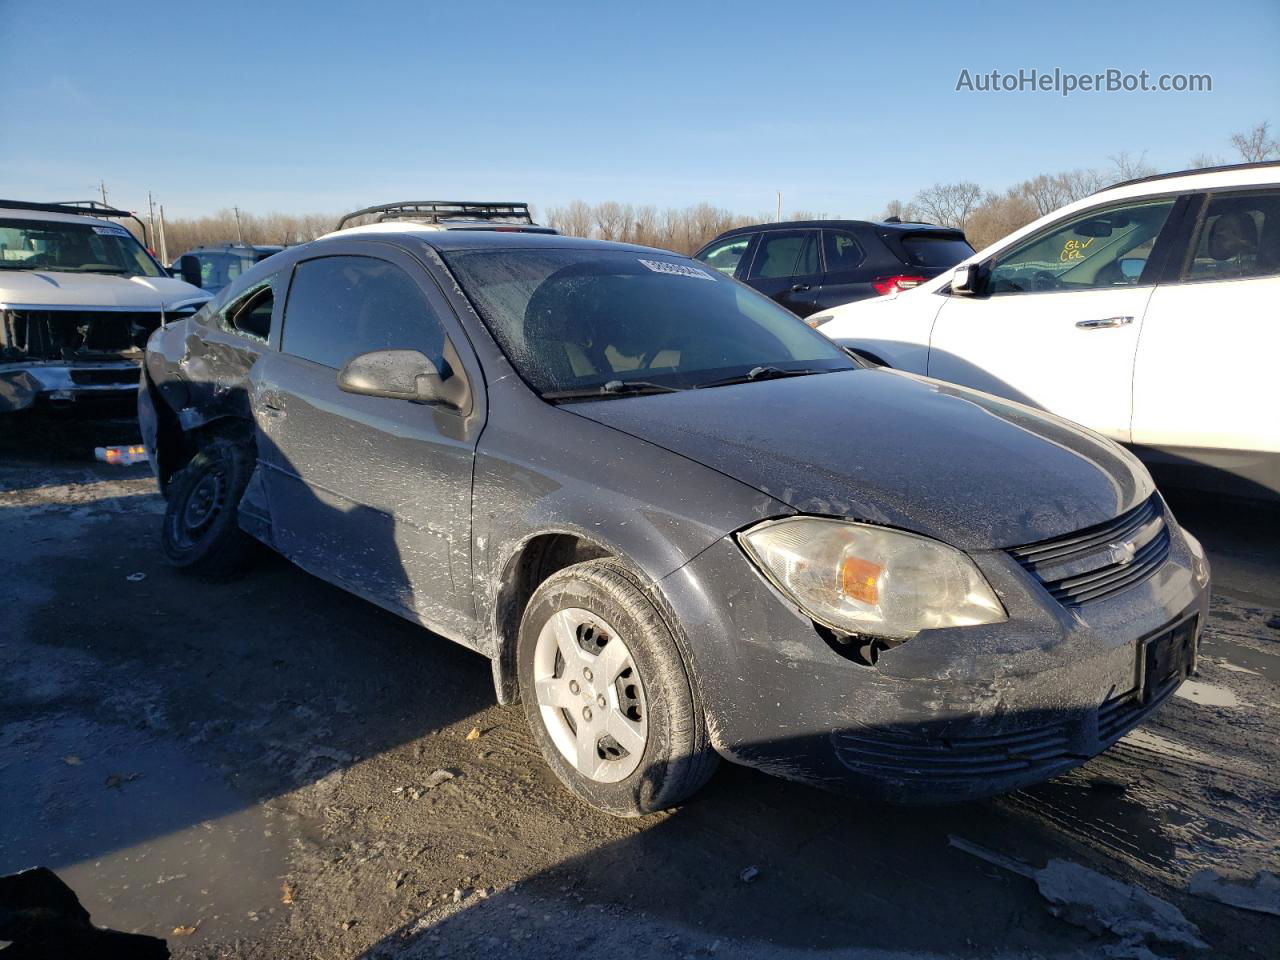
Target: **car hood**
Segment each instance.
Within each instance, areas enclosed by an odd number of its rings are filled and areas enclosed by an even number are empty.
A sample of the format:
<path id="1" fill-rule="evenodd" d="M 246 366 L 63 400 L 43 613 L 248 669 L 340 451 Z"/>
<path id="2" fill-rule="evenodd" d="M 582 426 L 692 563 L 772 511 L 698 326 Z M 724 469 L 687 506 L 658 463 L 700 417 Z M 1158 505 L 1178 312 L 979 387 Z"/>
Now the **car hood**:
<path id="1" fill-rule="evenodd" d="M 0 275 L 0 304 L 18 306 L 78 307 L 82 308 L 105 307 L 142 310 L 173 306 L 183 302 L 209 299 L 209 293 L 178 279 L 167 277 L 128 277 L 100 274 L 47 271 L 2 271 Z"/>
<path id="2" fill-rule="evenodd" d="M 572 404 L 562 408 L 653 443 L 750 485 L 801 512 L 865 520 L 915 531 L 969 550 L 1015 546 L 1055 537 L 1111 519 L 1144 501 L 1155 489 L 1144 467 L 1123 448 L 1075 424 L 987 394 L 896 371 L 859 370 L 657 395 Z"/>

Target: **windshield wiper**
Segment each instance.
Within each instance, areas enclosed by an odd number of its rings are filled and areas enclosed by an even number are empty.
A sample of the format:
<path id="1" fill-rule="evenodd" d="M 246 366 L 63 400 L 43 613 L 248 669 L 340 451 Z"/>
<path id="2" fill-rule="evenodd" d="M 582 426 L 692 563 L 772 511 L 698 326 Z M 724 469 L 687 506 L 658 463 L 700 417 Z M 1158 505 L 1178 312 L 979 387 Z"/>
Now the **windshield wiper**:
<path id="1" fill-rule="evenodd" d="M 695 385 L 695 389 L 700 389 L 765 380 L 829 373 L 836 371 L 807 368 L 787 370 L 773 366 L 757 366 L 746 373 Z"/>
<path id="2" fill-rule="evenodd" d="M 542 394 L 544 399 L 553 401 L 573 399 L 597 399 L 631 395 L 639 395 L 660 393 L 677 392 L 683 388 L 642 380 L 615 380 L 608 381 L 599 387 L 570 390 L 552 391 Z"/>

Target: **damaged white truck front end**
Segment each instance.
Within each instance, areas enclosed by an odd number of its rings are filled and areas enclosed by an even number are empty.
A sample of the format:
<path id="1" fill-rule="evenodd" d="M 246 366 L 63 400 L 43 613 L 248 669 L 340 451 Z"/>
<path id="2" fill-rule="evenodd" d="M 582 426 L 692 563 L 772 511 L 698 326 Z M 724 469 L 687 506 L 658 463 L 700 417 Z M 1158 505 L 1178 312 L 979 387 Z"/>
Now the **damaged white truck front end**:
<path id="1" fill-rule="evenodd" d="M 40 306 L 0 304 L 0 413 L 25 409 L 42 399 L 55 406 L 69 404 L 85 395 L 129 394 L 136 390 L 140 366 L 147 337 L 167 319 L 189 316 L 205 301 L 199 299 L 193 303 L 179 303 L 157 309 L 139 310 L 124 308 Z"/>
<path id="2" fill-rule="evenodd" d="M 127 395 L 136 390 L 147 337 L 165 322 L 190 316 L 210 298 L 208 293 L 170 276 L 124 227 L 96 218 L 54 211 L 55 204 L 12 205 L 12 201 L 0 201 L 0 413 L 15 412 L 42 402 L 61 407 L 86 396 Z"/>

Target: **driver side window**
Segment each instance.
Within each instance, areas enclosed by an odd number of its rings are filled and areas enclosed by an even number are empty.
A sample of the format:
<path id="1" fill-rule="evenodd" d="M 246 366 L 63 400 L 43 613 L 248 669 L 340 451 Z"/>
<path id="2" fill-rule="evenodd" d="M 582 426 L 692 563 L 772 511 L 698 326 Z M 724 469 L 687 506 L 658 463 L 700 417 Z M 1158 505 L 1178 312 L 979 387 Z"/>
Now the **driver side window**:
<path id="1" fill-rule="evenodd" d="M 1157 237 L 1174 205 L 1176 197 L 1084 212 L 1021 244 L 993 261 L 987 287 L 989 293 L 996 294 L 1097 289 L 1138 285 Z"/>

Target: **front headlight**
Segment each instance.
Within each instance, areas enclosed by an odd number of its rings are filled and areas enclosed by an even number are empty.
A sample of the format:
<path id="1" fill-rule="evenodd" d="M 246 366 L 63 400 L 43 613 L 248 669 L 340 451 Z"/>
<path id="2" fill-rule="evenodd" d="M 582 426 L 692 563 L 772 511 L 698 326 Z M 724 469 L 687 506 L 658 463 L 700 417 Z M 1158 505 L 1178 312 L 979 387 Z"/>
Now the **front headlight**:
<path id="1" fill-rule="evenodd" d="M 995 623 L 1008 619 L 1004 608 L 972 560 L 965 553 L 935 540 L 908 533 L 859 523 L 814 517 L 796 517 L 764 522 L 738 535 L 741 546 L 767 577 L 814 620 L 837 631 L 903 640 L 925 629 Z"/>

